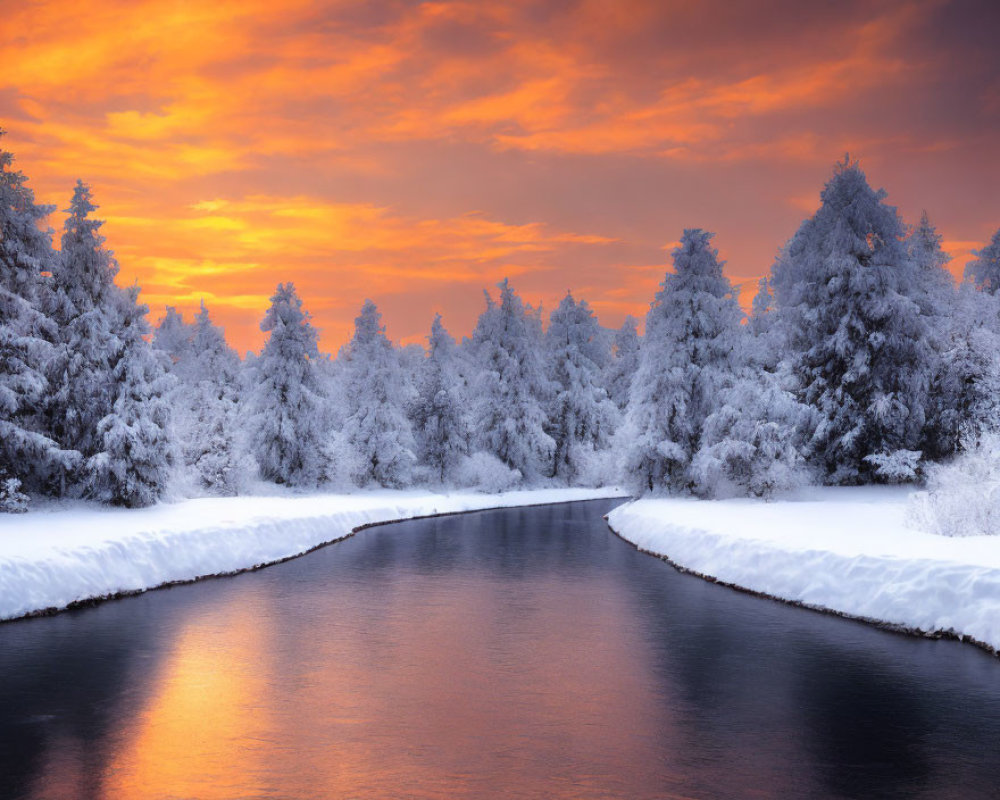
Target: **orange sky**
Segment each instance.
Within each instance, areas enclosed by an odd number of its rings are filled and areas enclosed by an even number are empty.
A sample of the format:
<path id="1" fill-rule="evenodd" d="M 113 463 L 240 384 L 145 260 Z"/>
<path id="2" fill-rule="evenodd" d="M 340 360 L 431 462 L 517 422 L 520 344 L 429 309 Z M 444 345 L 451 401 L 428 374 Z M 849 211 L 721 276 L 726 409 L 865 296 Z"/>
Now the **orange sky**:
<path id="1" fill-rule="evenodd" d="M 66 206 L 76 177 L 91 183 L 125 282 L 138 279 L 155 322 L 167 302 L 189 311 L 202 296 L 239 350 L 260 345 L 259 320 L 277 281 L 295 281 L 329 351 L 343 343 L 365 296 L 379 303 L 393 339 L 421 342 L 436 310 L 455 334 L 467 334 L 482 306 L 482 290 L 508 274 L 523 296 L 550 309 L 568 288 L 591 302 L 606 325 L 619 325 L 625 313 L 644 314 L 683 226 L 712 229 L 734 282 L 754 281 L 769 268 L 777 249 L 813 209 L 834 162 L 849 150 L 911 223 L 925 207 L 955 257 L 956 268 L 1000 226 L 1000 72 L 1000 6 L 987 0 L 895 2 L 655 2 L 651 0 L 560 0 L 512 2 L 189 0 L 0 0 L 0 127 L 40 200 Z"/>

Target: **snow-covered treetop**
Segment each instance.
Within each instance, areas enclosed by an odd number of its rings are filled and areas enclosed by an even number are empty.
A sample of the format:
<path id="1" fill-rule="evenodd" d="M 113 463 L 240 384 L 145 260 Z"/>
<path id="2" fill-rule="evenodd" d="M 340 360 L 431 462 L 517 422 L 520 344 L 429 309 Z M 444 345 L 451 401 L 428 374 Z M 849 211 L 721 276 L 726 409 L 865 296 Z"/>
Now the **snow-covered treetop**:
<path id="1" fill-rule="evenodd" d="M 966 278 L 972 280 L 977 287 L 992 294 L 1000 293 L 1000 228 L 994 234 L 990 243 L 982 249 L 972 253 L 977 258 L 967 264 L 965 272 Z"/>
<path id="2" fill-rule="evenodd" d="M 0 284 L 28 301 L 35 299 L 41 273 L 51 269 L 54 256 L 51 245 L 52 230 L 42 227 L 44 220 L 55 210 L 54 206 L 36 204 L 32 190 L 25 186 L 27 179 L 21 172 L 11 169 L 14 155 L 0 147 L 0 247 Z M 0 138 L 5 134 L 0 128 Z"/>
<path id="3" fill-rule="evenodd" d="M 278 284 L 275 294 L 270 298 L 271 303 L 260 325 L 261 330 L 272 334 L 265 345 L 265 350 L 282 346 L 282 342 L 293 341 L 307 359 L 318 357 L 318 333 L 309 321 L 311 316 L 303 307 L 302 301 L 298 296 L 292 282 Z"/>

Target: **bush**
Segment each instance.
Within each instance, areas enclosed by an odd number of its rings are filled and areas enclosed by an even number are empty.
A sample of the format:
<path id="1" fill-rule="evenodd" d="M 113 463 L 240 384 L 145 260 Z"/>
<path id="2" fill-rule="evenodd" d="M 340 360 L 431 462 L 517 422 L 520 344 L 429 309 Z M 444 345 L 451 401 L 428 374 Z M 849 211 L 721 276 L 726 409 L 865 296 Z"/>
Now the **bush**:
<path id="1" fill-rule="evenodd" d="M 517 485 L 521 481 L 522 475 L 519 470 L 510 468 L 497 458 L 487 453 L 481 451 L 463 458 L 456 471 L 456 481 L 459 486 L 479 489 L 485 492 L 496 493 L 505 491 Z"/>
<path id="2" fill-rule="evenodd" d="M 927 466 L 927 490 L 912 497 L 909 510 L 909 520 L 914 526 L 938 535 L 951 536 L 1000 535 L 1000 433 L 985 433 L 965 441 L 962 452 L 949 463 Z"/>

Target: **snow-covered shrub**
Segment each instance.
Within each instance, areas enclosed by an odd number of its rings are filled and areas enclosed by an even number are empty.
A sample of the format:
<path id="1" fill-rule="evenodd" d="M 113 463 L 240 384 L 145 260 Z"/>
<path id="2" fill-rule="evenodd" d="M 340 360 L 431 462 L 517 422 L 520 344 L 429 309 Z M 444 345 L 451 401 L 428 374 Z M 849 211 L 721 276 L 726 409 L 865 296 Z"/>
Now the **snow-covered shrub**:
<path id="1" fill-rule="evenodd" d="M 464 457 L 460 462 L 455 473 L 457 483 L 463 487 L 480 489 L 485 492 L 494 493 L 503 492 L 515 486 L 521 481 L 522 475 L 519 470 L 509 468 L 498 458 L 486 452 L 479 451 L 471 455 Z"/>
<path id="2" fill-rule="evenodd" d="M 574 443 L 571 447 L 570 457 L 576 466 L 575 476 L 572 482 L 572 486 L 587 487 L 614 486 L 620 482 L 621 472 L 619 464 L 619 454 L 614 448 L 598 449 L 587 443 Z"/>
<path id="3" fill-rule="evenodd" d="M 804 461 L 796 446 L 797 429 L 804 421 L 806 409 L 778 386 L 775 378 L 767 372 L 739 380 L 732 388 L 724 392 L 720 407 L 705 420 L 700 448 L 692 460 L 691 475 L 696 494 L 713 498 L 737 496 L 769 497 L 778 492 L 796 488 L 807 482 Z"/>
<path id="4" fill-rule="evenodd" d="M 874 465 L 876 474 L 883 480 L 890 483 L 912 482 L 918 478 L 922 453 L 921 451 L 901 449 L 896 451 L 871 454 L 865 457 L 864 461 Z"/>
<path id="5" fill-rule="evenodd" d="M 0 513 L 22 513 L 27 511 L 29 499 L 21 490 L 21 482 L 15 477 L 11 476 L 5 471 L 0 471 Z"/>
<path id="6" fill-rule="evenodd" d="M 1000 433 L 990 432 L 965 441 L 965 450 L 948 463 L 931 465 L 926 468 L 927 489 L 913 496 L 910 504 L 909 515 L 911 524 L 935 534 L 949 536 L 1000 535 Z"/>

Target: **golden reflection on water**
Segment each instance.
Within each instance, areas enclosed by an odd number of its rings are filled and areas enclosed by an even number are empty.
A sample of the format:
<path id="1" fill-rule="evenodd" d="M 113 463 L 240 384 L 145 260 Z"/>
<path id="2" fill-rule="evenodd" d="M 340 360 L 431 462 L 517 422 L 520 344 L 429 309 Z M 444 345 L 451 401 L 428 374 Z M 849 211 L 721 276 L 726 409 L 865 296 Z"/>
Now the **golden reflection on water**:
<path id="1" fill-rule="evenodd" d="M 262 612 L 270 604 L 281 603 L 261 590 L 236 592 L 230 602 L 190 621 L 177 634 L 148 699 L 105 768 L 104 798 L 364 797 L 485 797 L 497 795 L 567 797 L 648 796 L 645 777 L 669 735 L 654 712 L 644 646 L 629 628 L 615 623 L 629 617 L 628 599 L 612 589 L 597 596 L 569 580 L 549 577 L 532 582 L 522 601 L 511 599 L 511 584 L 480 575 L 466 583 L 410 575 L 400 594 L 385 586 L 353 586 L 352 619 L 344 619 L 343 591 L 332 590 L 297 618 Z M 614 763 L 609 762 L 609 736 L 626 730 L 635 749 L 614 748 Z"/>

